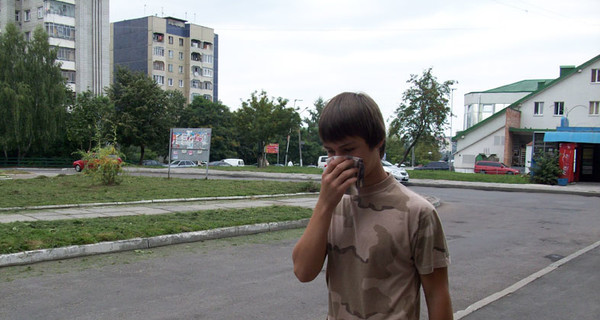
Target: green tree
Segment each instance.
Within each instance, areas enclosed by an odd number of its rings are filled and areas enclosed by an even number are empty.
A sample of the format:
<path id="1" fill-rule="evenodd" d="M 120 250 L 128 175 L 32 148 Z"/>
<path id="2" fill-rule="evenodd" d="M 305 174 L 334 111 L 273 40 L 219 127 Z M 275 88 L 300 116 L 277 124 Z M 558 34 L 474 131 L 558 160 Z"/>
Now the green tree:
<path id="1" fill-rule="evenodd" d="M 292 108 L 286 107 L 288 100 L 280 97 L 275 100 L 268 97 L 266 92 L 262 91 L 261 93 L 253 92 L 250 98 L 242 103 L 242 107 L 234 112 L 234 122 L 238 131 L 238 139 L 240 143 L 239 153 L 249 159 L 253 154 L 257 161 L 260 168 L 266 165 L 264 149 L 265 144 L 275 141 L 279 141 L 283 136 L 287 136 L 288 132 L 296 132 L 300 124 L 300 115 Z"/>
<path id="2" fill-rule="evenodd" d="M 62 129 L 66 113 L 65 103 L 67 96 L 67 90 L 64 79 L 61 74 L 60 65 L 56 63 L 56 50 L 51 50 L 48 41 L 48 36 L 40 26 L 35 29 L 31 41 L 26 42 L 14 24 L 8 23 L 0 37 L 0 105 L 0 143 L 4 149 L 5 157 L 10 152 L 14 151 L 19 159 L 23 158 L 28 152 L 47 151 L 48 147 L 63 137 Z"/>
<path id="3" fill-rule="evenodd" d="M 75 102 L 68 116 L 67 127 L 66 125 L 68 139 L 80 149 L 84 149 L 88 151 L 114 141 L 112 134 L 114 131 L 114 124 L 112 120 L 114 117 L 114 107 L 111 103 L 109 98 L 105 96 L 97 96 L 89 90 L 78 94 Z"/>
<path id="4" fill-rule="evenodd" d="M 302 147 L 303 163 L 316 165 L 317 160 L 319 156 L 324 155 L 324 150 L 318 132 L 318 122 L 322 111 L 325 106 L 325 102 L 321 96 L 313 103 L 314 109 L 308 109 L 309 116 L 303 120 L 306 126 L 303 126 L 301 130 L 302 134 L 302 139 L 304 143 Z"/>
<path id="5" fill-rule="evenodd" d="M 546 184 L 553 185 L 557 184 L 557 180 L 559 176 L 563 173 L 559 163 L 559 152 L 544 152 L 534 157 L 534 165 L 532 168 L 532 178 L 533 182 L 541 184 Z"/>
<path id="6" fill-rule="evenodd" d="M 181 95 L 174 92 L 165 92 L 153 80 L 143 73 L 135 73 L 123 68 L 118 68 L 116 74 L 114 82 L 108 90 L 108 94 L 115 107 L 115 120 L 119 142 L 124 146 L 136 146 L 140 148 L 140 165 L 143 161 L 146 148 L 167 148 L 169 139 L 169 129 L 175 125 L 177 118 L 174 110 L 183 109 L 180 105 L 186 99 L 181 99 Z"/>
<path id="7" fill-rule="evenodd" d="M 408 145 L 400 162 L 405 162 L 411 148 L 415 146 L 421 139 L 430 138 L 429 141 L 435 143 L 439 150 L 439 141 L 443 141 L 444 132 L 444 128 L 451 110 L 448 106 L 448 99 L 451 89 L 450 87 L 456 82 L 451 79 L 440 84 L 429 68 L 422 73 L 421 77 L 413 74 L 407 82 L 412 85 L 403 93 L 403 100 L 400 105 L 396 110 L 390 128 L 390 135 L 395 135 Z"/>
<path id="8" fill-rule="evenodd" d="M 239 145 L 235 135 L 235 129 L 233 119 L 233 114 L 228 107 L 219 102 L 213 102 L 202 97 L 196 97 L 189 106 L 184 109 L 182 113 L 177 126 L 185 128 L 212 128 L 210 157 L 211 161 L 227 158 L 237 158 L 237 149 Z"/>

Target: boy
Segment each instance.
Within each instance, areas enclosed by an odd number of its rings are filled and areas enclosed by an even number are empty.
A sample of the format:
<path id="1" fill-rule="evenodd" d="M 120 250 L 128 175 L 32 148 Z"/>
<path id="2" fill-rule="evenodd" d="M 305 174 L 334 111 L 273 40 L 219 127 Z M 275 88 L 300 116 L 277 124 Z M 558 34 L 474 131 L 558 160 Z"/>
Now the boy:
<path id="1" fill-rule="evenodd" d="M 319 134 L 329 157 L 338 156 L 329 163 L 323 172 L 320 195 L 307 228 L 293 250 L 294 273 L 301 282 L 311 281 L 319 275 L 327 256 L 326 278 L 329 292 L 329 304 L 328 319 L 419 319 L 420 299 L 419 289 L 422 283 L 431 320 L 452 319 L 452 310 L 448 287 L 447 267 L 449 258 L 446 242 L 440 221 L 434 208 L 429 202 L 399 183 L 384 171 L 381 162 L 385 149 L 385 124 L 377 104 L 368 95 L 357 93 L 341 93 L 329 101 L 323 110 L 319 122 Z M 345 191 L 356 183 L 358 170 L 349 156 L 361 158 L 364 164 L 364 180 L 356 195 L 345 195 Z"/>

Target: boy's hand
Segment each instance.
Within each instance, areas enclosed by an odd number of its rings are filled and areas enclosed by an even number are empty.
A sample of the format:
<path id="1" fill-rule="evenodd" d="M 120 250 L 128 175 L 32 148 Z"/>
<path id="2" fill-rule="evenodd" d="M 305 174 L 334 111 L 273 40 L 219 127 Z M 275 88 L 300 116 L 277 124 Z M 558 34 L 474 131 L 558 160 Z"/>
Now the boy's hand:
<path id="1" fill-rule="evenodd" d="M 358 170 L 354 165 L 354 160 L 343 157 L 338 157 L 329 162 L 322 175 L 321 184 L 321 188 L 318 202 L 324 201 L 324 203 L 329 209 L 333 210 L 342 197 L 346 190 L 352 186 L 357 181 L 357 177 L 356 177 Z"/>

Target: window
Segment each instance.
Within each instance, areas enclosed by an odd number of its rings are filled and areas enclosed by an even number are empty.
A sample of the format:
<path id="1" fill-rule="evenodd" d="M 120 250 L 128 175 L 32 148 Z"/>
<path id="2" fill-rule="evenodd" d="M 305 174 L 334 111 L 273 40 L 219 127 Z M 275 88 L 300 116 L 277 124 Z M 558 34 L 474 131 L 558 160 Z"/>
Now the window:
<path id="1" fill-rule="evenodd" d="M 158 42 L 163 42 L 164 40 L 164 35 L 161 33 L 154 33 L 153 36 L 153 41 Z"/>
<path id="2" fill-rule="evenodd" d="M 156 83 L 160 85 L 164 85 L 164 76 L 158 75 L 153 75 L 153 78 Z"/>
<path id="3" fill-rule="evenodd" d="M 54 47 L 54 49 L 56 49 L 57 54 L 57 58 L 58 60 L 71 61 L 75 61 L 75 49 L 62 47 Z"/>
<path id="4" fill-rule="evenodd" d="M 179 38 L 179 46 L 183 46 L 184 44 L 184 39 L 183 38 Z"/>
<path id="5" fill-rule="evenodd" d="M 160 61 L 154 61 L 153 64 L 153 70 L 164 71 L 164 62 Z"/>
<path id="6" fill-rule="evenodd" d="M 154 47 L 154 55 L 160 56 L 164 56 L 164 47 Z"/>
<path id="7" fill-rule="evenodd" d="M 173 64 L 168 64 L 168 72 L 173 72 Z"/>
<path id="8" fill-rule="evenodd" d="M 591 82 L 594 83 L 600 83 L 600 69 L 591 69 Z"/>
<path id="9" fill-rule="evenodd" d="M 208 68 L 204 68 L 202 69 L 203 73 L 203 76 L 208 77 L 212 77 L 213 75 L 213 70 Z"/>
<path id="10" fill-rule="evenodd" d="M 26 41 L 30 41 L 30 32 L 25 32 L 24 36 Z"/>
<path id="11" fill-rule="evenodd" d="M 554 114 L 555 116 L 559 116 L 564 115 L 564 102 L 554 102 Z"/>
<path id="12" fill-rule="evenodd" d="M 179 52 L 179 60 L 183 60 L 184 58 L 184 53 L 183 52 Z"/>
<path id="13" fill-rule="evenodd" d="M 184 87 L 184 81 L 183 80 L 179 80 L 179 87 L 182 88 Z"/>
<path id="14" fill-rule="evenodd" d="M 180 74 L 183 74 L 184 72 L 183 66 L 179 66 L 178 69 Z"/>
<path id="15" fill-rule="evenodd" d="M 173 58 L 173 57 L 174 54 L 172 50 L 168 50 L 168 56 L 169 58 Z"/>
<path id="16" fill-rule="evenodd" d="M 213 62 L 213 56 L 211 55 L 203 55 L 202 58 L 202 62 L 212 64 Z"/>
<path id="17" fill-rule="evenodd" d="M 25 10 L 24 13 L 24 21 L 26 21 L 26 22 L 31 20 L 31 15 L 30 10 Z"/>
<path id="18" fill-rule="evenodd" d="M 544 103 L 542 102 L 534 102 L 534 115 L 543 115 L 543 107 Z"/>
<path id="19" fill-rule="evenodd" d="M 590 101 L 589 111 L 589 115 L 593 115 L 597 116 L 600 115 L 600 101 Z"/>
<path id="20" fill-rule="evenodd" d="M 75 41 L 75 27 L 71 26 L 53 23 L 45 23 L 46 32 L 47 32 L 50 37 L 58 38 L 63 39 Z"/>
<path id="21" fill-rule="evenodd" d="M 170 78 L 168 80 L 168 86 L 173 86 L 173 80 L 174 79 Z"/>
<path id="22" fill-rule="evenodd" d="M 173 36 L 168 36 L 168 42 L 169 44 L 173 44 L 174 41 Z"/>
<path id="23" fill-rule="evenodd" d="M 44 12 L 43 7 L 38 7 L 37 10 L 37 18 L 39 19 L 43 19 Z"/>
<path id="24" fill-rule="evenodd" d="M 75 83 L 76 79 L 76 72 L 74 71 L 65 70 L 61 70 L 62 76 L 66 79 L 67 83 Z"/>
<path id="25" fill-rule="evenodd" d="M 15 11 L 15 22 L 19 22 L 20 20 L 20 11 Z"/>
<path id="26" fill-rule="evenodd" d="M 51 1 L 46 1 L 47 13 L 52 14 L 58 15 L 60 16 L 75 17 L 75 5 L 73 4 L 68 4 L 61 1 L 49 0 Z"/>

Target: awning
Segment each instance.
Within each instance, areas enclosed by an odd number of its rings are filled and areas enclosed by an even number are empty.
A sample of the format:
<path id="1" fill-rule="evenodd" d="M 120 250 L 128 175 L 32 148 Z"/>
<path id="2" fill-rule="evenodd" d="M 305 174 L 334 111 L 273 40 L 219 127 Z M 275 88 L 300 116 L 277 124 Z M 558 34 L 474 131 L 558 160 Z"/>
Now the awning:
<path id="1" fill-rule="evenodd" d="M 600 144 L 600 132 L 593 132 L 559 131 L 553 132 L 546 132 L 544 135 L 544 142 L 566 142 L 581 143 Z"/>

